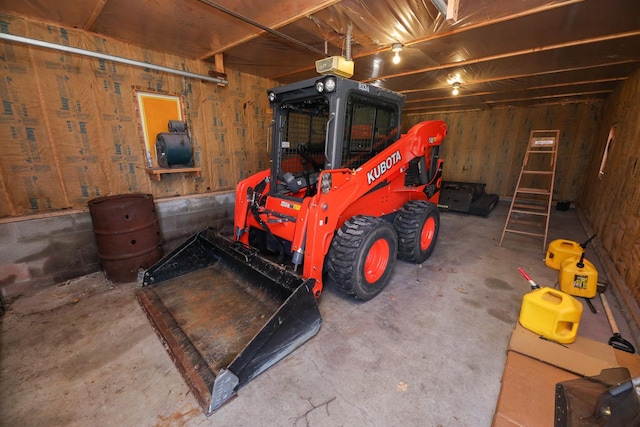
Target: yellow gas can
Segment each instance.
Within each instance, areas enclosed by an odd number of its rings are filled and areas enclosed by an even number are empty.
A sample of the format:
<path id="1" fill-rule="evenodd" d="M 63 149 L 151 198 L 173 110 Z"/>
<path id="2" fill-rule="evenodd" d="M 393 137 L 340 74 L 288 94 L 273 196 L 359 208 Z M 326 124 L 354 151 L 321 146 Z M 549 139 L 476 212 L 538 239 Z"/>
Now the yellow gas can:
<path id="1" fill-rule="evenodd" d="M 522 326 L 548 339 L 561 343 L 571 343 L 575 341 L 583 309 L 582 304 L 570 295 L 552 288 L 545 287 L 536 289 L 524 296 L 519 319 Z"/>
<path id="2" fill-rule="evenodd" d="M 558 239 L 549 243 L 545 259 L 545 265 L 553 269 L 560 270 L 561 268 L 562 262 L 571 257 L 579 257 L 584 250 L 580 244 L 574 241 Z"/>
<path id="3" fill-rule="evenodd" d="M 582 256 L 569 258 L 563 262 L 559 273 L 559 278 L 560 290 L 571 295 L 587 298 L 593 298 L 597 293 L 598 271 L 591 262 L 584 258 L 584 254 L 580 255 Z"/>

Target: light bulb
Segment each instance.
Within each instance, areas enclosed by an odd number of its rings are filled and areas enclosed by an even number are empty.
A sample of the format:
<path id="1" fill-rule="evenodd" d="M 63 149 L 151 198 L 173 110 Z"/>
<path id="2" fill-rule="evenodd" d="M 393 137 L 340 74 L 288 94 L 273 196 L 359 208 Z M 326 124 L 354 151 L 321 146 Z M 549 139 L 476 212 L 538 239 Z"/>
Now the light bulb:
<path id="1" fill-rule="evenodd" d="M 457 87 L 454 87 L 452 91 L 452 93 L 454 96 L 459 94 L 459 91 Z"/>
<path id="2" fill-rule="evenodd" d="M 403 47 L 401 43 L 395 43 L 392 45 L 392 49 L 391 49 L 394 54 L 392 61 L 395 64 L 399 64 L 401 59 L 399 54 L 402 50 Z"/>

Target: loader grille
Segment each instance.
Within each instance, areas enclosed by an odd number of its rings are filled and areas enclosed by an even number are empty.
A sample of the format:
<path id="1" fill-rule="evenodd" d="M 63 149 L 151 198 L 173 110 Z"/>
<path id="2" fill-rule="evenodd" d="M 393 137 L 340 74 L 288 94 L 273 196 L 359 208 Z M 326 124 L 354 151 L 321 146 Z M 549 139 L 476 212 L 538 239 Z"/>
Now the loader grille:
<path id="1" fill-rule="evenodd" d="M 344 131 L 342 131 L 342 140 L 333 141 L 338 147 L 326 147 L 327 126 L 330 120 L 330 101 L 323 96 L 284 103 L 279 107 L 280 163 L 279 173 L 283 174 L 290 173 L 297 177 L 324 169 L 327 160 L 325 153 L 336 153 L 339 157 L 339 162 L 331 158 L 333 167 L 345 167 L 355 169 L 374 157 L 398 139 L 400 135 L 399 128 L 399 112 L 397 104 L 357 93 L 349 93 L 345 104 Z M 341 119 L 334 122 L 335 126 L 341 126 Z"/>
<path id="2" fill-rule="evenodd" d="M 394 105 L 379 101 L 356 94 L 350 94 L 347 105 L 344 141 L 342 152 L 342 166 L 355 169 L 359 167 L 398 139 L 398 113 Z"/>
<path id="3" fill-rule="evenodd" d="M 329 106 L 326 98 L 319 98 L 312 100 L 306 100 L 302 102 L 287 104 L 287 113 L 283 120 L 282 129 L 282 139 L 281 166 L 283 172 L 290 172 L 295 175 L 307 170 L 311 170 L 318 167 L 324 168 L 325 158 L 325 139 L 327 123 L 329 116 Z M 303 150 L 305 155 L 300 155 Z"/>

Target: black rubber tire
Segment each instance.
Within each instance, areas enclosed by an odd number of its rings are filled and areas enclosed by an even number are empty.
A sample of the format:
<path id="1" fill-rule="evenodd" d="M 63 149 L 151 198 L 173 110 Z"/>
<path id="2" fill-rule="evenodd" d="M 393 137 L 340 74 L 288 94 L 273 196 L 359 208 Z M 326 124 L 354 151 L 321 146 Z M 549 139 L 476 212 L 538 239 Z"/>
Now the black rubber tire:
<path id="1" fill-rule="evenodd" d="M 328 284 L 347 294 L 362 300 L 369 300 L 381 292 L 388 283 L 397 257 L 397 236 L 392 225 L 380 218 L 365 216 L 355 216 L 346 221 L 336 233 L 332 242 L 325 261 L 325 279 Z M 370 282 L 365 271 L 365 265 L 373 245 L 377 244 L 376 248 L 383 247 L 389 248 L 386 260 L 381 260 L 384 265 L 377 269 L 382 273 L 375 281 Z"/>
<path id="2" fill-rule="evenodd" d="M 435 204 L 421 200 L 413 200 L 406 203 L 397 214 L 393 224 L 398 237 L 398 258 L 402 260 L 419 264 L 427 260 L 431 255 L 437 241 L 440 223 L 440 217 L 438 208 Z M 428 242 L 428 246 L 424 247 L 422 239 L 423 231 L 429 235 Z M 425 231 L 425 226 L 429 227 Z"/>

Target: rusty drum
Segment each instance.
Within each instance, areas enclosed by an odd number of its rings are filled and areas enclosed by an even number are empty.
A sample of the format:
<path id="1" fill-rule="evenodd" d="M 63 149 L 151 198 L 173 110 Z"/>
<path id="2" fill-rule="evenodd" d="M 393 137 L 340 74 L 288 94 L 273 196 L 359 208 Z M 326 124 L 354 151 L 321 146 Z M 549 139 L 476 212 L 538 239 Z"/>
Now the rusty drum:
<path id="1" fill-rule="evenodd" d="M 139 269 L 145 269 L 149 267 L 161 258 L 163 254 L 160 227 L 152 194 L 124 194 L 120 195 L 103 197 L 91 200 L 88 204 L 93 223 L 93 229 L 97 244 L 102 267 L 107 277 L 114 282 L 130 282 L 136 280 Z"/>

